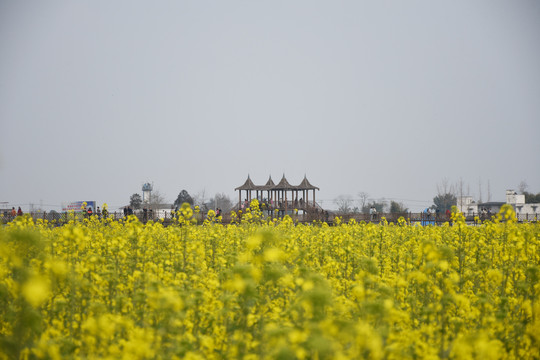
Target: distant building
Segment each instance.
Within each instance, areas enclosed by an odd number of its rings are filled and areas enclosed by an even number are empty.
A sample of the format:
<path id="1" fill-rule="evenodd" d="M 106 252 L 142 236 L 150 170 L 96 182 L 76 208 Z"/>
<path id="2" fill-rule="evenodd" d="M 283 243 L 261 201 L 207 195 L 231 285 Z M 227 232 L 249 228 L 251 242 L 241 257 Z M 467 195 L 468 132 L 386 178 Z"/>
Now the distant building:
<path id="1" fill-rule="evenodd" d="M 525 194 L 519 194 L 512 190 L 506 190 L 506 203 L 507 203 L 513 206 L 515 210 L 517 215 L 528 214 L 540 214 L 540 204 L 536 203 L 531 203 L 529 204 L 525 203 Z"/>
<path id="2" fill-rule="evenodd" d="M 478 206 L 476 202 L 474 201 L 472 196 L 463 196 L 457 198 L 457 203 L 456 205 L 459 211 L 465 214 L 467 214 L 474 211 L 477 212 Z"/>
<path id="3" fill-rule="evenodd" d="M 512 205 L 517 215 L 540 215 L 540 204 L 529 204 L 525 203 L 525 195 L 519 194 L 513 190 L 506 190 L 506 202 L 483 202 L 481 203 L 474 201 L 472 196 L 463 196 L 457 198 L 457 207 L 464 215 L 471 216 L 477 215 L 483 211 L 484 209 L 492 214 L 498 213 L 503 205 L 507 204 Z"/>
<path id="4" fill-rule="evenodd" d="M 149 183 L 145 183 L 142 187 L 143 196 L 142 199 L 143 204 L 149 204 L 150 202 L 151 197 L 151 193 L 153 189 L 153 185 Z"/>

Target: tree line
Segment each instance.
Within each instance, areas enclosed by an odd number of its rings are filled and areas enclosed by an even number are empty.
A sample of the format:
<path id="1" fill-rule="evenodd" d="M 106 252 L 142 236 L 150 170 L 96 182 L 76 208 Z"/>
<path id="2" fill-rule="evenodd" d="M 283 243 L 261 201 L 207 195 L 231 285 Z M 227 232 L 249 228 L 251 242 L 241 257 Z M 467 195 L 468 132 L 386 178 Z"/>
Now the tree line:
<path id="1" fill-rule="evenodd" d="M 205 190 L 192 197 L 186 189 L 180 191 L 178 195 L 172 204 L 166 204 L 164 196 L 157 190 L 152 191 L 147 203 L 143 204 L 142 196 L 135 192 L 130 198 L 129 205 L 132 209 L 137 210 L 146 207 L 150 209 L 155 209 L 168 207 L 179 208 L 184 203 L 198 206 L 204 211 L 220 208 L 224 211 L 230 211 L 234 205 L 229 196 L 224 193 L 217 193 L 212 197 L 207 198 Z M 336 213 L 341 214 L 370 213 L 370 209 L 374 208 L 379 213 L 406 213 L 410 210 L 403 203 L 393 200 L 387 201 L 383 199 L 376 200 L 370 199 L 368 192 L 360 192 L 356 201 L 349 195 L 342 195 L 337 197 L 334 202 L 337 207 Z M 457 205 L 457 199 L 469 192 L 469 186 L 467 186 L 467 192 L 463 191 L 465 187 L 462 180 L 454 184 L 450 184 L 447 179 L 443 179 L 437 186 L 437 194 L 433 199 L 433 203 L 429 208 L 434 211 L 438 211 L 443 213 Z M 535 194 L 527 191 L 527 185 L 523 180 L 518 186 L 519 192 L 525 196 L 525 203 L 540 203 L 540 193 Z M 488 201 L 491 198 L 488 181 Z M 483 191 L 480 186 L 479 191 Z"/>
<path id="2" fill-rule="evenodd" d="M 388 202 L 384 200 L 373 200 L 369 201 L 369 195 L 365 192 L 359 192 L 357 202 L 351 197 L 346 195 L 342 195 L 335 199 L 335 203 L 337 206 L 337 214 L 369 213 L 371 208 L 374 207 L 378 213 L 404 213 L 409 211 L 403 203 L 392 200 Z M 470 193 L 470 186 L 464 184 L 461 178 L 456 184 L 451 184 L 447 179 L 443 179 L 436 187 L 437 191 L 437 195 L 432 199 L 433 204 L 428 207 L 430 210 L 444 213 L 448 210 L 451 211 L 452 207 L 457 205 L 457 199 Z M 528 186 L 524 180 L 518 186 L 519 192 L 525 196 L 525 203 L 540 203 L 540 193 L 535 194 L 527 191 Z M 491 201 L 491 194 L 489 180 L 487 185 L 487 201 Z M 478 200 L 482 202 L 482 187 L 480 182 L 479 187 L 479 196 Z"/>
<path id="3" fill-rule="evenodd" d="M 213 197 L 207 198 L 204 190 L 196 195 L 192 197 L 187 190 L 183 189 L 179 193 L 173 203 L 167 203 L 164 196 L 157 190 L 152 191 L 147 202 L 143 204 L 143 199 L 141 195 L 137 193 L 131 194 L 129 201 L 129 207 L 135 210 L 139 210 L 144 208 L 153 209 L 157 209 L 170 208 L 175 209 L 180 208 L 182 204 L 187 203 L 193 206 L 199 206 L 204 211 L 219 208 L 225 211 L 231 210 L 233 204 L 230 198 L 225 193 L 216 193 Z"/>

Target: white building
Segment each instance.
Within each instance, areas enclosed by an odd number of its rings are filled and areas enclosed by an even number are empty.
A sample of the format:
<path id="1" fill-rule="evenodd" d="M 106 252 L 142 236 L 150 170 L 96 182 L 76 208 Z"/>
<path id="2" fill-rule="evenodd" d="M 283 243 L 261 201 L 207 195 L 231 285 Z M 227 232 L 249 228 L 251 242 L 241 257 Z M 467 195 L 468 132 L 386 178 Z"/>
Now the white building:
<path id="1" fill-rule="evenodd" d="M 519 194 L 513 190 L 506 190 L 506 202 L 485 202 L 481 203 L 474 201 L 472 196 L 463 196 L 457 198 L 457 207 L 465 216 L 472 216 L 480 214 L 484 210 L 489 213 L 494 214 L 498 213 L 503 205 L 506 204 L 512 205 L 518 216 L 518 218 L 526 217 L 527 215 L 536 216 L 540 215 L 540 204 L 529 204 L 525 203 L 525 195 Z"/>
<path id="2" fill-rule="evenodd" d="M 457 209 L 464 214 L 472 213 L 475 212 L 479 212 L 477 211 L 478 207 L 478 204 L 474 201 L 472 196 L 463 196 L 457 198 Z"/>
<path id="3" fill-rule="evenodd" d="M 536 215 L 540 214 L 540 204 L 536 203 L 527 204 L 525 201 L 525 195 L 521 194 L 517 194 L 514 190 L 506 190 L 506 203 L 512 205 L 517 215 L 533 214 Z"/>

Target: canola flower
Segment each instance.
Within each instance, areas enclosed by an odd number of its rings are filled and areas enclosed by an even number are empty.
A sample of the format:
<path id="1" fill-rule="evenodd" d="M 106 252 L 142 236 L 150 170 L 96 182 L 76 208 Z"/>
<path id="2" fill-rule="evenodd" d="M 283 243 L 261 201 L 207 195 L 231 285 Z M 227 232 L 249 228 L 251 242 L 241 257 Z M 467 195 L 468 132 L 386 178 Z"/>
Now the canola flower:
<path id="1" fill-rule="evenodd" d="M 177 213 L 177 224 L 167 227 L 153 221 L 143 225 L 134 217 L 119 221 L 94 217 L 59 227 L 23 216 L 0 228 L 0 359 L 62 359 L 67 358 L 156 359 L 519 359 L 540 357 L 540 266 L 540 225 L 536 223 L 517 224 L 511 207 L 504 207 L 494 220 L 479 226 L 466 226 L 462 215 L 454 212 L 452 226 L 409 226 L 403 218 L 396 224 L 339 223 L 331 227 L 324 223 L 297 224 L 289 217 L 264 219 L 255 201 L 229 225 L 222 225 L 213 212 L 200 227 L 192 221 L 198 210 L 185 205 Z"/>

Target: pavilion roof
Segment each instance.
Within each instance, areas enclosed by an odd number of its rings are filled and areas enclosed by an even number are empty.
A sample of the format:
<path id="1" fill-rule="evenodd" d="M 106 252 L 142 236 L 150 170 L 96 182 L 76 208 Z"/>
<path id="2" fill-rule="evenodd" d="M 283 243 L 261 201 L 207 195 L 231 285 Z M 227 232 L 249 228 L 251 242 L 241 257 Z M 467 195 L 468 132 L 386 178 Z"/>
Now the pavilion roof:
<path id="1" fill-rule="evenodd" d="M 310 183 L 306 176 L 298 186 L 291 185 L 288 181 L 284 175 L 278 184 L 275 184 L 270 175 L 268 180 L 265 185 L 255 185 L 251 179 L 249 174 L 244 184 L 234 189 L 239 190 L 255 191 L 258 190 L 260 191 L 265 190 L 321 190 L 315 186 Z"/>
<path id="2" fill-rule="evenodd" d="M 261 187 L 254 184 L 250 178 L 249 174 L 248 177 L 244 184 L 234 189 L 237 190 L 260 190 Z"/>
<path id="3" fill-rule="evenodd" d="M 276 186 L 271 177 L 271 175 L 270 175 L 268 180 L 265 185 L 261 186 L 262 190 L 271 190 L 275 188 L 275 186 Z"/>
<path id="4" fill-rule="evenodd" d="M 315 186 L 310 183 L 306 176 L 304 176 L 304 178 L 302 181 L 296 188 L 300 190 L 320 190 L 319 188 Z"/>
<path id="5" fill-rule="evenodd" d="M 296 187 L 290 184 L 285 177 L 285 175 L 284 174 L 282 178 L 280 181 L 277 185 L 275 185 L 273 189 L 278 190 L 291 190 L 296 188 Z"/>

